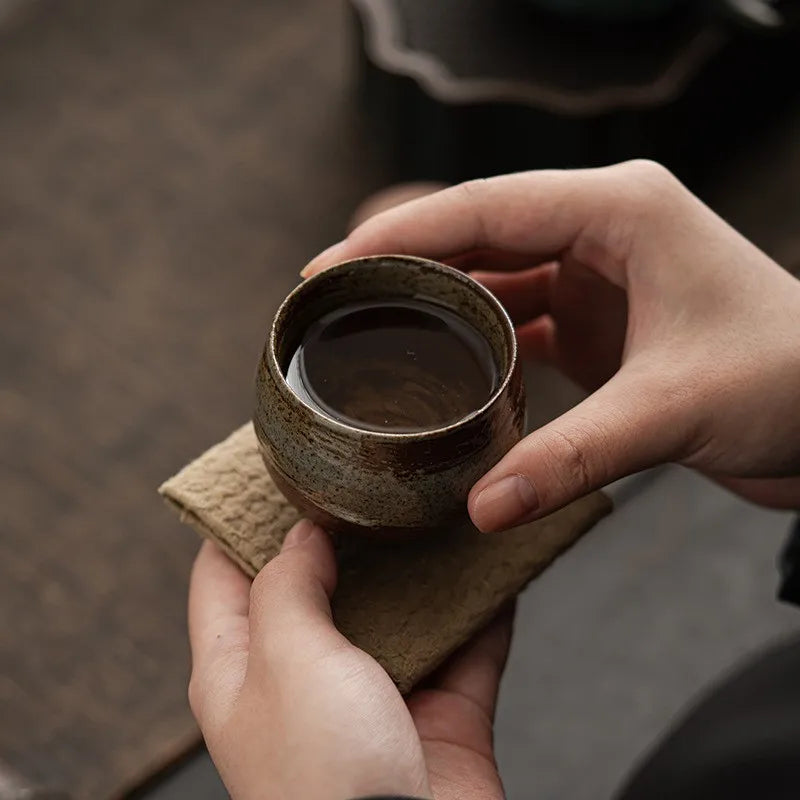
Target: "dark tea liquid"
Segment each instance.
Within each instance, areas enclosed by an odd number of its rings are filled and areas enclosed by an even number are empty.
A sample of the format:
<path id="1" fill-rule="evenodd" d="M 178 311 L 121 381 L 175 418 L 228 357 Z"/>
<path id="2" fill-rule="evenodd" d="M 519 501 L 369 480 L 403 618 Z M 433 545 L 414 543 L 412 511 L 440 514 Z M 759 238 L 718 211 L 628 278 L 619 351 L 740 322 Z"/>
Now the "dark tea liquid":
<path id="1" fill-rule="evenodd" d="M 486 403 L 498 384 L 498 371 L 489 342 L 469 323 L 450 310 L 430 302 L 404 299 L 346 305 L 325 315 L 311 325 L 291 359 L 286 374 L 287 382 L 304 401 L 331 418 L 363 429 L 396 433 L 420 431 L 453 423 L 475 411 Z"/>

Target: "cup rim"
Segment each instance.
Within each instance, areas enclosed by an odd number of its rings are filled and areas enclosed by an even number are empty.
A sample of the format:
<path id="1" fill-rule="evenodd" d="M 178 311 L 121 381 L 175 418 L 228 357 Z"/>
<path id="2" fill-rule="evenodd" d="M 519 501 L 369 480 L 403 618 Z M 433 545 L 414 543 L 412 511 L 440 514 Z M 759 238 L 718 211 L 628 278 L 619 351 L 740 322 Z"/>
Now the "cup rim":
<path id="1" fill-rule="evenodd" d="M 514 326 L 507 311 L 493 293 L 477 281 L 458 269 L 430 259 L 402 254 L 382 254 L 351 259 L 336 264 L 303 281 L 291 291 L 281 303 L 270 326 L 267 350 L 268 366 L 282 391 L 313 415 L 317 423 L 335 431 L 372 440 L 398 443 L 430 440 L 456 432 L 487 413 L 500 399 L 511 381 L 517 366 L 518 348 Z M 289 386 L 277 357 L 277 323 L 286 313 L 286 309 L 299 296 L 309 291 L 309 287 L 322 278 L 355 266 L 368 267 L 371 263 L 393 259 L 423 265 L 465 285 L 480 295 L 494 311 L 501 323 L 510 347 L 510 357 L 502 379 L 484 404 L 469 414 L 445 426 L 410 432 L 373 431 L 338 421 L 324 414 L 307 403 Z"/>

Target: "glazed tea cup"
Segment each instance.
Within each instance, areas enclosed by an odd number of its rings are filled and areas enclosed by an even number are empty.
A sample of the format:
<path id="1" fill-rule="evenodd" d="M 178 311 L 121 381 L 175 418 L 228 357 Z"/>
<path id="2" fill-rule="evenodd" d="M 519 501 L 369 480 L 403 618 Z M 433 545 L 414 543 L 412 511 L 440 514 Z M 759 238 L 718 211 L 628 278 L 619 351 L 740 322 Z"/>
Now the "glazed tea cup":
<path id="1" fill-rule="evenodd" d="M 525 397 L 513 325 L 499 301 L 484 287 L 457 270 L 432 261 L 408 256 L 376 256 L 341 263 L 301 283 L 282 303 L 273 322 L 258 366 L 254 426 L 266 467 L 279 489 L 301 512 L 329 530 L 392 537 L 410 536 L 467 523 L 466 501 L 470 487 L 522 437 L 525 423 Z M 309 327 L 322 316 L 346 304 L 408 299 L 429 301 L 452 311 L 478 331 L 488 343 L 499 374 L 495 388 L 482 406 L 457 421 L 437 428 L 401 433 L 367 430 L 331 417 L 301 398 L 286 381 L 287 365 Z"/>

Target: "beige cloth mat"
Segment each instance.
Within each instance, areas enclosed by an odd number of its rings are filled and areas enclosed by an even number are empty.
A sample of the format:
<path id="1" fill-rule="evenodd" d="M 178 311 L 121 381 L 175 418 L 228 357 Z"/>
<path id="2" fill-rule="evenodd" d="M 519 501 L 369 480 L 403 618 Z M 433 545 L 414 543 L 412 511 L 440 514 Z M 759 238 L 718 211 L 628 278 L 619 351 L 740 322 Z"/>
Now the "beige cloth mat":
<path id="1" fill-rule="evenodd" d="M 360 539 L 343 541 L 339 548 L 340 578 L 333 604 L 337 625 L 350 640 L 375 657 L 405 694 L 490 619 L 501 606 L 518 592 L 612 508 L 607 496 L 597 492 L 540 521 L 501 534 L 455 533 L 391 544 Z M 284 534 L 300 516 L 273 484 L 262 462 L 252 424 L 246 424 L 162 485 L 160 492 L 200 534 L 215 541 L 252 577 L 278 553 Z"/>

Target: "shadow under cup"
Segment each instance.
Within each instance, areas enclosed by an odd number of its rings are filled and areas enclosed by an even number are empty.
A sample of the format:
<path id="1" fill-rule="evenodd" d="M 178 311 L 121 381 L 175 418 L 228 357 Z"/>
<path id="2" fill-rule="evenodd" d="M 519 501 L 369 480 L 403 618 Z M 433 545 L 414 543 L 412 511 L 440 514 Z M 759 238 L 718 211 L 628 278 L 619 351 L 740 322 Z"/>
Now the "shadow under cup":
<path id="1" fill-rule="evenodd" d="M 463 273 L 435 262 L 406 256 L 378 256 L 346 262 L 310 278 L 291 292 L 277 312 L 258 368 L 254 426 L 266 467 L 279 489 L 303 513 L 330 531 L 367 533 L 395 538 L 467 523 L 466 502 L 470 487 L 524 435 L 525 400 L 513 326 L 504 309 L 491 293 Z M 484 405 L 455 422 L 442 427 L 405 433 L 368 430 L 332 418 L 304 402 L 285 381 L 286 368 L 310 326 L 323 316 L 348 304 L 420 299 L 451 310 L 477 330 L 489 344 L 500 379 Z"/>

